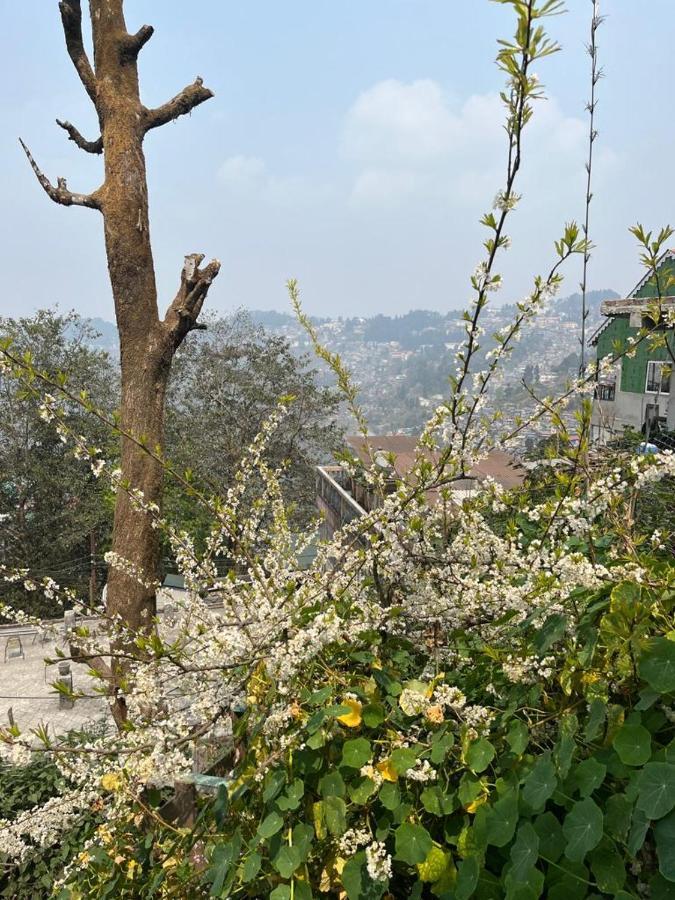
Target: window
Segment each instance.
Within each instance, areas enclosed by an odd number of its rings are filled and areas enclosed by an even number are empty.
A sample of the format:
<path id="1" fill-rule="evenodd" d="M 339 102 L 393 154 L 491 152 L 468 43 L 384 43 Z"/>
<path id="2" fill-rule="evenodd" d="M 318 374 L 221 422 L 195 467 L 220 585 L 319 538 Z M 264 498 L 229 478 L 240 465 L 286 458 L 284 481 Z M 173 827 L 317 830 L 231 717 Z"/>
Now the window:
<path id="1" fill-rule="evenodd" d="M 670 375 L 671 367 L 670 363 L 658 361 L 651 361 L 647 363 L 646 392 L 651 393 L 658 393 L 665 394 L 669 393 Z"/>
<path id="2" fill-rule="evenodd" d="M 615 384 L 599 383 L 596 387 L 596 396 L 601 401 L 615 401 Z"/>

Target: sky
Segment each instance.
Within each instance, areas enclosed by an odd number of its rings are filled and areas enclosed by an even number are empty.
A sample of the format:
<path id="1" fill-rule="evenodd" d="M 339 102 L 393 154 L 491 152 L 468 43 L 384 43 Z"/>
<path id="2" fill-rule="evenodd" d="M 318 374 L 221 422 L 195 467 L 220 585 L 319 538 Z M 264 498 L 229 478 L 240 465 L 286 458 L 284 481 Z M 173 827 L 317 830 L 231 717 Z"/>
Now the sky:
<path id="1" fill-rule="evenodd" d="M 329 316 L 400 314 L 414 308 L 457 310 L 470 299 L 468 278 L 481 257 L 481 218 L 504 179 L 505 145 L 499 96 L 503 77 L 494 64 L 497 39 L 513 32 L 509 7 L 486 0 L 163 0 L 126 0 L 128 30 L 148 22 L 156 29 L 139 62 L 142 97 L 147 106 L 159 105 L 200 74 L 216 96 L 190 115 L 147 135 L 152 238 L 162 310 L 175 292 L 184 254 L 199 251 L 222 260 L 222 270 L 209 295 L 209 308 L 222 313 L 241 307 L 289 311 L 285 280 L 297 277 L 308 313 Z M 4 208 L 0 257 L 6 276 L 0 299 L 0 315 L 20 315 L 52 304 L 89 316 L 114 317 L 98 212 L 57 206 L 42 192 L 18 146 L 21 135 L 48 176 L 66 176 L 72 190 L 89 191 L 101 184 L 102 159 L 81 152 L 53 122 L 68 118 L 87 136 L 95 137 L 96 117 L 65 52 L 57 0 L 24 0 L 4 6 L 1 93 L 0 189 Z M 637 221 L 652 229 L 675 220 L 671 166 L 675 134 L 668 87 L 675 81 L 675 57 L 671 51 L 675 12 L 672 0 L 599 0 L 606 19 L 599 33 L 599 56 L 605 75 L 599 86 L 591 232 L 595 244 L 588 286 L 628 292 L 640 277 L 640 264 L 629 226 Z M 525 136 L 521 202 L 509 228 L 513 246 L 503 258 L 504 287 L 493 303 L 510 302 L 526 295 L 534 275 L 549 269 L 564 221 L 583 218 L 589 64 L 585 51 L 592 0 L 568 0 L 568 14 L 549 20 L 548 28 L 564 49 L 535 67 L 548 92 Z M 580 277 L 579 260 L 567 265 L 564 293 L 576 291 Z"/>

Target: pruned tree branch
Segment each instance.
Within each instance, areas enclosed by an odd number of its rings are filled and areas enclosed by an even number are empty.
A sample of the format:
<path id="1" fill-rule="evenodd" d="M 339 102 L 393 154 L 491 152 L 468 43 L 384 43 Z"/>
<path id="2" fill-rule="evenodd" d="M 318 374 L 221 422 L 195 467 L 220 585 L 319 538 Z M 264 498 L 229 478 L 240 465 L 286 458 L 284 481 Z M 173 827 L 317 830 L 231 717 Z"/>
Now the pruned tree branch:
<path id="1" fill-rule="evenodd" d="M 91 100 L 96 106 L 97 100 L 97 87 L 95 75 L 84 46 L 82 35 L 82 17 L 80 0 L 61 0 L 59 6 L 68 53 Z"/>
<path id="2" fill-rule="evenodd" d="M 49 197 L 58 204 L 66 206 L 79 206 L 101 210 L 100 201 L 96 194 L 81 194 L 69 191 L 65 178 L 58 178 L 56 188 L 41 171 L 25 143 L 19 138 L 21 145 L 39 182 Z"/>
<path id="3" fill-rule="evenodd" d="M 211 284 L 218 274 L 221 264 L 217 259 L 212 260 L 207 266 L 201 269 L 199 267 L 204 258 L 204 254 L 191 254 L 186 256 L 181 275 L 181 285 L 177 294 L 168 310 L 163 324 L 174 347 L 178 347 L 185 336 L 191 331 L 205 327 L 198 323 L 198 319 Z"/>
<path id="4" fill-rule="evenodd" d="M 177 118 L 190 112 L 197 106 L 214 96 L 211 90 L 203 86 L 203 81 L 199 76 L 194 83 L 183 89 L 180 93 L 163 105 L 154 109 L 144 109 L 144 124 L 146 132 L 150 130 L 161 126 Z"/>
<path id="5" fill-rule="evenodd" d="M 147 43 L 154 33 L 154 27 L 147 25 L 143 25 L 134 35 L 127 35 L 123 38 L 120 49 L 121 57 L 123 61 L 135 61 L 144 45 Z"/>
<path id="6" fill-rule="evenodd" d="M 96 141 L 90 141 L 86 140 L 76 127 L 69 122 L 56 119 L 57 125 L 68 133 L 69 137 L 78 147 L 86 152 L 94 154 L 101 154 L 103 151 L 103 141 L 101 135 Z"/>

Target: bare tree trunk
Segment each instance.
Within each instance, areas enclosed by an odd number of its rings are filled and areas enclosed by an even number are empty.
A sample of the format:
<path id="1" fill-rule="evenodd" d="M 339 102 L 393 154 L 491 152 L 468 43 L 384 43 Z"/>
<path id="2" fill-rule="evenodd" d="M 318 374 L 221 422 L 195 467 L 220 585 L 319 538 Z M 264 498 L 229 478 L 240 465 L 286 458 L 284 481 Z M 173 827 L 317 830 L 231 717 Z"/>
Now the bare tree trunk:
<path id="1" fill-rule="evenodd" d="M 95 61 L 92 66 L 83 45 L 80 0 L 63 0 L 59 4 L 68 53 L 97 112 L 102 135 L 90 142 L 69 122 L 56 121 L 82 151 L 103 155 L 105 176 L 102 186 L 90 195 L 70 192 L 65 179 L 59 178 L 55 187 L 42 173 L 25 145 L 21 142 L 38 179 L 51 199 L 65 206 L 76 205 L 99 210 L 103 216 L 108 269 L 114 299 L 121 354 L 121 429 L 123 433 L 121 452 L 122 486 L 117 494 L 111 550 L 144 576 L 139 580 L 113 566 L 107 581 L 107 608 L 110 615 L 119 617 L 131 630 L 148 629 L 155 611 L 154 581 L 158 570 L 159 540 L 150 515 L 131 501 L 130 492 L 142 492 L 144 505 L 161 506 L 163 467 L 142 447 L 161 452 L 164 444 L 164 413 L 166 388 L 174 352 L 190 329 L 199 328 L 197 321 L 209 287 L 221 267 L 216 259 L 200 270 L 203 255 L 194 254 L 185 258 L 180 287 L 163 320 L 159 317 L 157 292 L 149 227 L 148 193 L 143 142 L 147 132 L 187 113 L 213 95 L 198 79 L 158 109 L 148 109 L 140 101 L 137 56 L 154 31 L 147 25 L 134 34 L 127 33 L 122 0 L 89 0 Z M 115 708 L 118 722 L 125 716 L 123 699 Z"/>

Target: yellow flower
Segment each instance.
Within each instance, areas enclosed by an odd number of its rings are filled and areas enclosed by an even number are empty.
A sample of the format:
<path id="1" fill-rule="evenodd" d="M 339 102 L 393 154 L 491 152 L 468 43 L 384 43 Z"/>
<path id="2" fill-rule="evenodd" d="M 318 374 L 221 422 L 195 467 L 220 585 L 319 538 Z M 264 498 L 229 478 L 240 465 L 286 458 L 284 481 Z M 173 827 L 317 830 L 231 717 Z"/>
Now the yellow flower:
<path id="1" fill-rule="evenodd" d="M 102 776 L 101 781 L 101 785 L 104 790 L 115 792 L 122 786 L 122 778 L 120 772 L 109 772 Z"/>
<path id="2" fill-rule="evenodd" d="M 487 794 L 484 793 L 479 795 L 476 799 L 464 807 L 467 812 L 471 814 L 475 813 L 479 807 L 486 803 L 487 799 Z"/>
<path id="3" fill-rule="evenodd" d="M 129 862 L 127 869 L 127 878 L 133 880 L 135 874 L 135 870 L 140 867 L 138 862 L 132 858 Z"/>
<path id="4" fill-rule="evenodd" d="M 376 767 L 384 781 L 395 782 L 398 778 L 398 774 L 391 762 L 388 758 L 378 763 Z"/>
<path id="5" fill-rule="evenodd" d="M 443 708 L 439 705 L 428 706 L 425 712 L 425 718 L 430 722 L 434 724 L 441 724 L 444 720 Z"/>
<path id="6" fill-rule="evenodd" d="M 101 841 L 105 845 L 109 845 L 112 841 L 112 834 L 110 830 L 106 824 L 101 824 L 97 829 L 97 833 Z"/>
<path id="7" fill-rule="evenodd" d="M 362 704 L 358 699 L 350 697 L 342 700 L 341 705 L 349 707 L 350 712 L 337 717 L 337 721 L 346 726 L 352 728 L 358 727 L 362 721 Z"/>
<path id="8" fill-rule="evenodd" d="M 78 856 L 78 860 L 82 866 L 86 866 L 91 859 L 91 855 L 86 851 L 82 851 Z"/>

